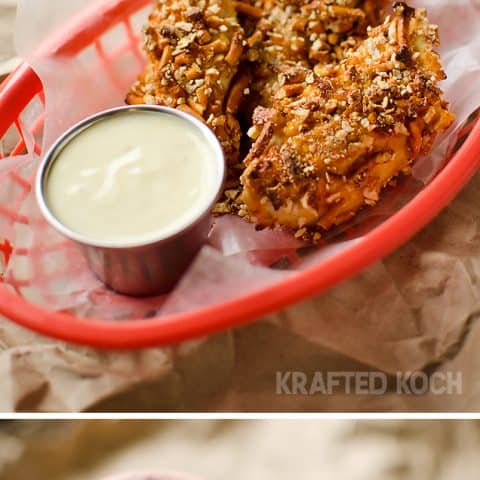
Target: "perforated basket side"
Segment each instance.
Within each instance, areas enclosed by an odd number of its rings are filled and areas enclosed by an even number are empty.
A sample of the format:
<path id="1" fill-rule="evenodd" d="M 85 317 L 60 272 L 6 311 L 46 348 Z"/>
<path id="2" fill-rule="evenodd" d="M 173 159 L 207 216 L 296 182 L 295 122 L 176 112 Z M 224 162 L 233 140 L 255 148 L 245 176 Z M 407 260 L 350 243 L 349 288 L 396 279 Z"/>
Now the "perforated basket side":
<path id="1" fill-rule="evenodd" d="M 73 56 L 92 55 L 94 59 L 91 75 L 101 74 L 107 76 L 113 85 L 120 85 L 133 80 L 138 71 L 122 69 L 122 64 L 127 56 L 134 58 L 140 70 L 144 62 L 140 41 L 141 14 L 142 9 L 149 6 L 151 0 L 113 0 L 100 3 L 94 15 L 88 11 L 71 20 L 71 24 L 59 33 L 48 39 L 33 55 L 40 56 L 68 55 Z M 43 144 L 43 132 L 45 117 L 45 94 L 39 77 L 27 63 L 23 63 L 0 87 L 0 160 L 25 155 L 41 155 Z M 30 193 L 35 172 L 29 172 L 26 176 L 19 167 L 9 172 L 8 177 L 2 177 L 2 191 L 0 195 L 0 220 L 12 231 L 16 224 L 28 225 L 30 221 L 27 215 L 21 213 L 23 203 Z M 26 258 L 31 253 L 29 249 L 14 245 L 13 238 L 0 239 L 0 260 L 5 268 L 13 253 Z M 28 278 L 19 279 L 11 277 L 4 280 L 20 294 L 22 287 L 28 287 L 30 283 Z M 35 273 L 42 278 L 47 274 L 41 271 L 41 261 L 39 265 L 40 270 Z"/>

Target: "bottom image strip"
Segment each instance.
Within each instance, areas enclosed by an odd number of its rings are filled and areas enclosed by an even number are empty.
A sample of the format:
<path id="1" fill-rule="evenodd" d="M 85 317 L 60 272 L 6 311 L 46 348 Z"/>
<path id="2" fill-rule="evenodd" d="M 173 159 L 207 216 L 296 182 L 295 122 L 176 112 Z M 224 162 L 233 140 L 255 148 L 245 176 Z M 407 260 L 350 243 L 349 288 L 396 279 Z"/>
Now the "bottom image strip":
<path id="1" fill-rule="evenodd" d="M 355 421 L 319 420 L 199 421 L 4 421 L 0 423 L 0 480 L 226 480 L 330 479 L 345 480 L 477 480 L 479 469 L 480 423 L 473 421 Z"/>

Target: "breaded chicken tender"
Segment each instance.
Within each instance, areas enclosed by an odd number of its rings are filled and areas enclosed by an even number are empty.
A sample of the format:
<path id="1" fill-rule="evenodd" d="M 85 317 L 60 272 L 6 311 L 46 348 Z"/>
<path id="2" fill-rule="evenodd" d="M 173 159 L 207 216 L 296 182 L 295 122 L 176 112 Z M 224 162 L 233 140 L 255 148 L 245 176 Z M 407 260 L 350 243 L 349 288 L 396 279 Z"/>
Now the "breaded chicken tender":
<path id="1" fill-rule="evenodd" d="M 339 61 L 343 58 L 345 50 L 355 47 L 358 38 L 365 38 L 368 25 L 378 25 L 383 20 L 383 8 L 388 1 L 385 0 L 257 0 L 251 10 L 259 16 L 253 33 L 248 34 L 246 59 L 250 66 L 250 73 L 252 80 L 252 102 L 266 107 L 271 105 L 274 94 L 283 83 L 295 83 L 304 79 L 311 67 L 319 62 L 324 63 Z M 239 10 L 249 12 L 248 7 Z M 238 7 L 242 2 L 236 2 Z"/>
<path id="2" fill-rule="evenodd" d="M 211 127 L 221 142 L 228 163 L 236 163 L 238 155 L 241 133 L 238 122 L 233 113 L 238 107 L 234 103 L 239 101 L 238 92 L 232 91 L 232 80 L 236 73 L 243 50 L 244 37 L 243 28 L 239 25 L 233 0 L 157 0 L 155 9 L 150 16 L 145 31 L 144 48 L 147 53 L 147 63 L 146 70 L 132 87 L 126 99 L 128 104 L 155 104 L 177 108 L 197 116 Z"/>
<path id="3" fill-rule="evenodd" d="M 302 17 L 306 19 L 305 24 L 305 32 L 309 45 L 309 59 L 311 64 L 335 62 L 341 61 L 350 50 L 356 47 L 358 42 L 366 38 L 367 28 L 377 26 L 384 21 L 384 8 L 391 2 L 387 0 L 314 0 L 305 3 L 301 9 Z"/>
<path id="4" fill-rule="evenodd" d="M 320 63 L 299 83 L 283 85 L 275 94 L 271 108 L 258 107 L 250 134 L 256 140 L 245 161 L 246 169 L 241 178 L 243 189 L 240 198 L 243 205 L 239 214 L 264 227 L 282 226 L 295 230 L 297 237 L 318 238 L 322 232 L 349 220 L 363 207 L 377 203 L 382 190 L 400 173 L 409 174 L 416 159 L 428 153 L 437 135 L 445 131 L 454 121 L 437 83 L 446 77 L 438 55 L 434 49 L 439 45 L 438 28 L 427 21 L 425 9 L 414 10 L 401 1 L 394 5 L 394 14 L 383 25 L 369 30 L 368 38 L 362 42 L 339 63 L 326 65 Z"/>
<path id="5" fill-rule="evenodd" d="M 253 0 L 253 4 L 246 0 L 235 3 L 241 23 L 245 30 L 247 39 L 246 52 L 240 65 L 236 91 L 244 93 L 238 96 L 239 111 L 235 111 L 245 131 L 252 125 L 252 118 L 255 108 L 259 106 L 270 107 L 277 91 L 285 85 L 291 85 L 291 89 L 296 90 L 306 79 L 315 64 L 337 63 L 366 36 L 367 26 L 380 24 L 384 17 L 383 9 L 389 0 Z M 224 197 L 213 210 L 217 214 L 231 213 L 237 210 L 236 201 L 240 185 L 240 175 L 245 167 L 240 162 L 230 168 Z"/>

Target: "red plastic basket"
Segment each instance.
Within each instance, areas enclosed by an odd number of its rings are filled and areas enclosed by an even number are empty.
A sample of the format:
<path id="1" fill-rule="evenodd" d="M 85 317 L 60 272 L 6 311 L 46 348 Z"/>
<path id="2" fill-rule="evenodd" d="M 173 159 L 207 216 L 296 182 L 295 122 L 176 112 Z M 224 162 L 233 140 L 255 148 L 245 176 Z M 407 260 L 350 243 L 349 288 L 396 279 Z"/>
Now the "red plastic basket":
<path id="1" fill-rule="evenodd" d="M 415 234 L 447 205 L 474 174 L 480 164 L 480 124 L 477 120 L 478 115 L 473 115 L 454 146 L 455 154 L 435 179 L 401 210 L 346 249 L 321 263 L 268 287 L 228 301 L 185 313 L 149 319 L 135 319 L 125 322 L 116 322 L 99 319 L 79 318 L 69 314 L 49 311 L 30 302 L 20 294 L 19 287 L 15 291 L 0 284 L 0 312 L 13 321 L 38 332 L 72 342 L 107 348 L 137 348 L 169 343 L 210 334 L 219 330 L 239 325 L 331 287 L 357 273 L 365 267 L 389 253 Z M 64 55 L 77 55 L 91 45 L 103 63 L 108 66 L 118 55 L 127 50 L 142 61 L 139 45 L 139 32 L 133 27 L 132 16 L 149 4 L 151 0 L 108 0 L 93 9 L 87 10 L 50 38 L 41 48 L 46 52 L 58 52 Z M 12 128 L 18 132 L 19 142 L 13 149 L 13 154 L 34 150 L 37 154 L 41 154 L 40 139 L 44 116 L 39 116 L 26 140 L 21 114 L 36 97 L 44 103 L 41 81 L 27 64 L 23 64 L 0 88 L 0 139 Z M 11 174 L 11 181 L 20 192 L 12 205 L 0 205 L 0 217 L 12 224 L 28 224 L 29 218 L 17 213 L 31 189 L 32 178 L 24 178 L 17 174 Z M 99 40 L 106 33 L 122 24 L 125 31 L 125 44 L 113 52 L 107 53 Z M 6 239 L 0 246 L 7 263 L 14 246 Z M 17 249 L 16 254 L 28 255 L 30 251 Z"/>

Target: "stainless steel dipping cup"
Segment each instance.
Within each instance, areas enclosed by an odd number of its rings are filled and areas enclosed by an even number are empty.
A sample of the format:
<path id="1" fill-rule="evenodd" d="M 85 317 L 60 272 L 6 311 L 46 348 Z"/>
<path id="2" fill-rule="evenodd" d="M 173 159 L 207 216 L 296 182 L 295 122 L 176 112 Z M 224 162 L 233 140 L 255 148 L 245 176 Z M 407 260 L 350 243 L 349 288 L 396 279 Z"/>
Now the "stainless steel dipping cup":
<path id="1" fill-rule="evenodd" d="M 202 246 L 206 243 L 210 227 L 211 209 L 221 193 L 225 177 L 225 161 L 221 146 L 214 134 L 207 126 L 192 116 L 171 108 L 147 105 L 120 107 L 101 112 L 82 121 L 70 129 L 58 139 L 43 158 L 36 180 L 36 193 L 39 206 L 46 219 L 57 231 L 80 245 L 91 269 L 106 285 L 119 293 L 134 296 L 146 296 L 166 293 L 171 290 L 190 264 Z M 199 216 L 181 230 L 171 235 L 157 238 L 149 243 L 130 244 L 122 246 L 116 243 L 96 242 L 72 230 L 59 221 L 51 211 L 46 200 L 45 191 L 52 165 L 59 159 L 64 148 L 86 129 L 105 118 L 114 115 L 125 115 L 140 111 L 154 112 L 171 115 L 180 118 L 198 131 L 209 145 L 212 153 L 211 160 L 215 166 L 215 187 L 211 193 L 211 200 Z M 158 152 L 162 155 L 162 145 L 158 145 Z"/>

